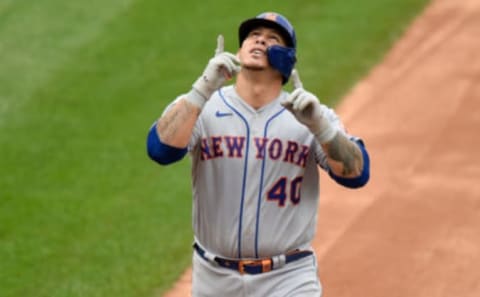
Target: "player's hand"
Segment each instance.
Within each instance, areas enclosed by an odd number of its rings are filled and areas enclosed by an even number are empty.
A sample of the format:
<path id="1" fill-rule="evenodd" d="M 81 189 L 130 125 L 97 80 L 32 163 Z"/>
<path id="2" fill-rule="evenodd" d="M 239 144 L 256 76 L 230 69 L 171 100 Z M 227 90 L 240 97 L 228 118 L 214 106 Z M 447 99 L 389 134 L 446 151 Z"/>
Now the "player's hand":
<path id="1" fill-rule="evenodd" d="M 330 142 L 336 134 L 336 130 L 324 115 L 326 107 L 320 103 L 319 99 L 313 94 L 303 89 L 303 85 L 298 75 L 298 71 L 294 69 L 291 74 L 294 90 L 282 104 L 287 109 L 297 118 L 297 120 L 309 128 L 312 133 L 316 136 L 317 140 L 321 143 Z"/>
<path id="2" fill-rule="evenodd" d="M 300 122 L 308 127 L 313 127 L 317 121 L 323 116 L 322 111 L 321 105 L 317 97 L 313 94 L 303 89 L 303 85 L 299 77 L 298 72 L 295 68 L 292 72 L 291 77 L 294 88 L 292 92 L 282 104 L 283 106 L 295 115 L 295 116 Z"/>
<path id="3" fill-rule="evenodd" d="M 218 89 L 223 86 L 225 82 L 235 76 L 240 71 L 240 62 L 236 55 L 224 51 L 224 39 L 222 35 L 219 35 L 217 39 L 217 47 L 215 51 L 215 56 L 211 58 L 202 75 L 193 85 L 193 88 L 197 90 L 207 101 L 213 93 Z"/>

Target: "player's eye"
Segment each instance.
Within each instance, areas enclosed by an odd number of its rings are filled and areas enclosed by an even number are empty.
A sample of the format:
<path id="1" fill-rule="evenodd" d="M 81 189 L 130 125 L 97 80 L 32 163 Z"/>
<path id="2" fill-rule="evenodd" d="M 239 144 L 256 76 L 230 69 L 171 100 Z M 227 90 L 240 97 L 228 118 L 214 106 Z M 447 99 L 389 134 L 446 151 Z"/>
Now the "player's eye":
<path id="1" fill-rule="evenodd" d="M 254 30 L 249 33 L 249 37 L 258 37 L 260 35 L 260 31 L 258 30 Z"/>
<path id="2" fill-rule="evenodd" d="M 270 41 L 276 43 L 280 43 L 281 40 L 280 36 L 279 36 L 275 34 L 274 35 L 270 35 L 269 38 Z"/>

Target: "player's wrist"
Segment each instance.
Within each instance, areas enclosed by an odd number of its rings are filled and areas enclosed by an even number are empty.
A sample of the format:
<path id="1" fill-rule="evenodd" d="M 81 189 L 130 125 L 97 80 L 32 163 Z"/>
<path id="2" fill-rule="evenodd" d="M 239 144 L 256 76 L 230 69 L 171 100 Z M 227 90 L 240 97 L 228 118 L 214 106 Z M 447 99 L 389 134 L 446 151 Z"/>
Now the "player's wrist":
<path id="1" fill-rule="evenodd" d="M 324 144 L 329 142 L 333 140 L 333 138 L 337 135 L 338 131 L 338 129 L 328 121 L 325 117 L 321 117 L 316 123 L 315 125 L 308 126 L 313 135 L 314 134 L 315 138 L 320 144 Z"/>
<path id="2" fill-rule="evenodd" d="M 202 110 L 204 106 L 208 99 L 208 98 L 194 87 L 193 87 L 189 93 L 188 92 L 184 100 L 196 106 L 197 107 L 201 110 Z"/>
<path id="3" fill-rule="evenodd" d="M 213 75 L 208 73 L 204 73 L 193 83 L 192 87 L 199 93 L 207 100 L 209 99 L 214 92 L 218 89 L 217 85 L 221 86 L 221 82 L 220 84 L 216 82 L 217 78 L 212 76 L 215 76 Z"/>

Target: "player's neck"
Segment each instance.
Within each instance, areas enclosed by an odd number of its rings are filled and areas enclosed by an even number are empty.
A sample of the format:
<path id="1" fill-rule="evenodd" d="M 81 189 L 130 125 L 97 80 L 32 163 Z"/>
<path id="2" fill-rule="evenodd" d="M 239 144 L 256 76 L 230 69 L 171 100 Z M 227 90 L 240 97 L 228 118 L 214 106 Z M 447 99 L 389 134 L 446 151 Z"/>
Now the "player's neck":
<path id="1" fill-rule="evenodd" d="M 270 103 L 278 97 L 280 92 L 282 89 L 282 82 L 277 80 L 267 79 L 261 79 L 261 77 L 256 78 L 254 77 L 247 77 L 243 75 L 239 75 L 236 82 L 235 86 L 237 94 L 248 104 L 255 109 L 258 109 Z"/>

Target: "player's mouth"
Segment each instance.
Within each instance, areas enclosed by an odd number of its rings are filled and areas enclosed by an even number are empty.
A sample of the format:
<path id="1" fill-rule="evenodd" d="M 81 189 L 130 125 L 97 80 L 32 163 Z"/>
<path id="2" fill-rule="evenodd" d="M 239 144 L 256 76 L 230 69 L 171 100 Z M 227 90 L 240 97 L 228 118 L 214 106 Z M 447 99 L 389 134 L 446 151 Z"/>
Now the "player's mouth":
<path id="1" fill-rule="evenodd" d="M 255 57 L 261 57 L 265 55 L 265 51 L 261 49 L 255 48 L 250 51 L 250 54 Z"/>

